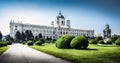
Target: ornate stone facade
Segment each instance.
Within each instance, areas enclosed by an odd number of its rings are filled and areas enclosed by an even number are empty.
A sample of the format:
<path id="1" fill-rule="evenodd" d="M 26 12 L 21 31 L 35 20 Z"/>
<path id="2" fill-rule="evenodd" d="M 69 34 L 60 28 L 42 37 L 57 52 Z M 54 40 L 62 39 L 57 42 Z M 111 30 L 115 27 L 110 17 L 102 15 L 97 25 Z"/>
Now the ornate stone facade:
<path id="1" fill-rule="evenodd" d="M 56 17 L 55 21 L 52 21 L 51 24 L 53 26 L 49 26 L 37 25 L 28 24 L 24 24 L 21 22 L 22 23 L 18 23 L 11 21 L 10 24 L 10 34 L 14 39 L 15 37 L 16 30 L 17 31 L 23 32 L 21 31 L 25 32 L 25 30 L 31 30 L 34 36 L 37 36 L 40 32 L 42 34 L 43 38 L 48 38 L 46 37 L 50 38 L 54 39 L 52 38 L 56 39 L 60 37 L 58 36 L 67 35 L 65 34 L 70 34 L 76 36 L 81 36 L 86 35 L 84 36 L 94 37 L 94 30 L 84 30 L 71 28 L 70 21 L 71 20 L 65 20 L 65 18 L 62 14 L 61 11 L 57 17 Z"/>

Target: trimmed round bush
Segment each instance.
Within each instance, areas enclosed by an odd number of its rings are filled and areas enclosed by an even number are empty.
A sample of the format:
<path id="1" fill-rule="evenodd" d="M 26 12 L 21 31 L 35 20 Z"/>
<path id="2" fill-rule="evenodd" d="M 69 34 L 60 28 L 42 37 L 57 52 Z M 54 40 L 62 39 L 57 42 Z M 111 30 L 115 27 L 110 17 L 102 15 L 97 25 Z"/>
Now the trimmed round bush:
<path id="1" fill-rule="evenodd" d="M 108 44 L 112 44 L 112 42 L 113 41 L 109 40 L 105 43 Z"/>
<path id="2" fill-rule="evenodd" d="M 42 45 L 43 43 L 43 42 L 39 40 L 40 41 L 36 41 L 35 44 L 36 45 Z"/>
<path id="3" fill-rule="evenodd" d="M 27 40 L 27 45 L 30 46 L 31 46 L 35 43 L 33 41 L 29 40 L 28 42 Z"/>
<path id="4" fill-rule="evenodd" d="M 56 41 L 56 39 L 52 39 L 52 41 L 50 42 L 55 43 Z"/>
<path id="5" fill-rule="evenodd" d="M 103 40 L 102 36 L 98 36 L 94 39 L 98 42 L 101 40 Z"/>
<path id="6" fill-rule="evenodd" d="M 6 46 L 9 44 L 7 42 L 3 42 L 3 45 Z"/>
<path id="7" fill-rule="evenodd" d="M 0 47 L 7 46 L 9 44 L 6 42 L 0 42 Z"/>
<path id="8" fill-rule="evenodd" d="M 120 45 L 120 38 L 118 38 L 115 42 L 116 45 Z"/>
<path id="9" fill-rule="evenodd" d="M 66 35 L 61 37 L 56 41 L 56 47 L 61 48 L 71 48 L 70 44 L 71 40 L 75 37 L 71 35 Z"/>
<path id="10" fill-rule="evenodd" d="M 88 43 L 93 44 L 97 44 L 98 42 L 94 39 L 92 39 L 88 41 L 90 42 Z"/>
<path id="11" fill-rule="evenodd" d="M 103 40 L 99 40 L 98 43 L 100 44 L 104 44 L 104 41 Z"/>
<path id="12" fill-rule="evenodd" d="M 11 42 L 6 43 L 9 45 L 10 45 L 13 43 Z"/>
<path id="13" fill-rule="evenodd" d="M 22 42 L 22 44 L 26 44 L 26 42 Z"/>
<path id="14" fill-rule="evenodd" d="M 41 40 L 44 44 L 45 42 L 46 41 L 42 38 L 40 38 L 40 42 Z"/>
<path id="15" fill-rule="evenodd" d="M 76 37 L 72 40 L 70 44 L 72 48 L 79 49 L 84 48 L 82 49 L 86 49 L 88 47 L 89 43 L 87 39 L 83 36 L 78 36 Z"/>
<path id="16" fill-rule="evenodd" d="M 4 46 L 2 42 L 0 42 L 0 47 L 3 47 Z"/>
<path id="17" fill-rule="evenodd" d="M 118 37 L 113 35 L 110 39 L 111 41 L 111 42 L 115 43 L 115 41 L 116 41 Z"/>

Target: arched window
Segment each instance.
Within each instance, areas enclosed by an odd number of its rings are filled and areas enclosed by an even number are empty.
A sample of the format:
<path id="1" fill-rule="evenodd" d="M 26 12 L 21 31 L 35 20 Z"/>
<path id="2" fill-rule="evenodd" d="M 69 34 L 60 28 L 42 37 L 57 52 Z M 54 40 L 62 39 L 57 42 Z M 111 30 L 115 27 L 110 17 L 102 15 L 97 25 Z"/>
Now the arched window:
<path id="1" fill-rule="evenodd" d="M 64 23 L 65 22 L 61 21 L 62 25 L 64 25 Z"/>

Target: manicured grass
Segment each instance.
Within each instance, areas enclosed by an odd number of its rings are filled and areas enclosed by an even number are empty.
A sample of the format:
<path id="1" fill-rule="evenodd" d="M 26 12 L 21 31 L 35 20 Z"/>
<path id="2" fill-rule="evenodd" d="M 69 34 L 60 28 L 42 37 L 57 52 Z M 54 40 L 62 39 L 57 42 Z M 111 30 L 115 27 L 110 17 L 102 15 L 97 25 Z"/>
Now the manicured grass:
<path id="1" fill-rule="evenodd" d="M 92 45 L 90 44 L 87 50 L 83 50 L 69 49 L 59 49 L 55 47 L 55 44 L 46 44 L 43 46 L 30 46 L 30 47 L 46 53 L 53 55 L 57 57 L 59 57 L 73 62 L 74 63 L 119 63 L 120 61 L 120 47 L 118 46 L 104 46 Z"/>
<path id="2" fill-rule="evenodd" d="M 0 47 L 0 55 L 4 52 L 10 47 L 6 46 L 4 47 Z"/>

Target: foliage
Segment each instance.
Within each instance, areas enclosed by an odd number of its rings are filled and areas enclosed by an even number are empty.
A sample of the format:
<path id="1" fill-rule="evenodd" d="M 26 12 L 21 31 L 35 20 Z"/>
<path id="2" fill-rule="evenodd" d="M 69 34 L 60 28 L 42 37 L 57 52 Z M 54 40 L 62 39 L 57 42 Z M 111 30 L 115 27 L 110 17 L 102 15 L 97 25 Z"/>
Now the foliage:
<path id="1" fill-rule="evenodd" d="M 52 41 L 50 42 L 55 43 L 56 41 L 56 39 L 52 39 Z"/>
<path id="2" fill-rule="evenodd" d="M 56 41 L 56 47 L 61 48 L 71 48 L 70 44 L 71 40 L 75 37 L 71 35 L 66 35 L 61 37 Z"/>
<path id="3" fill-rule="evenodd" d="M 117 36 L 113 36 L 110 38 L 111 42 L 115 43 L 116 39 L 117 41 Z"/>
<path id="4" fill-rule="evenodd" d="M 9 44 L 6 42 L 0 42 L 0 47 L 7 46 Z"/>
<path id="5" fill-rule="evenodd" d="M 99 36 L 94 39 L 97 41 L 97 42 L 104 39 L 101 37 L 103 36 Z"/>
<path id="6" fill-rule="evenodd" d="M 31 30 L 27 30 L 25 31 L 26 39 L 29 40 L 33 40 L 34 38 L 34 37 Z"/>
<path id="7" fill-rule="evenodd" d="M 2 42 L 0 42 L 0 47 L 3 47 L 4 46 Z"/>
<path id="8" fill-rule="evenodd" d="M 23 41 L 22 44 L 26 44 L 26 41 Z"/>
<path id="9" fill-rule="evenodd" d="M 14 39 L 9 35 L 8 35 L 4 37 L 6 38 L 5 39 L 10 42 L 14 42 Z"/>
<path id="10" fill-rule="evenodd" d="M 88 49 L 84 50 L 80 49 L 82 50 L 70 49 L 57 49 L 59 48 L 55 47 L 55 44 L 44 44 L 44 46 L 29 46 L 32 48 L 36 49 L 36 50 L 44 52 L 57 57 L 71 61 L 71 63 L 119 63 L 120 61 L 120 47 L 118 46 L 107 46 L 109 47 L 105 46 L 107 47 L 91 44 L 90 43 Z"/>
<path id="11" fill-rule="evenodd" d="M 94 39 L 90 39 L 89 42 L 91 44 L 97 44 L 97 41 Z"/>
<path id="12" fill-rule="evenodd" d="M 120 38 L 118 38 L 115 42 L 116 45 L 120 45 Z"/>
<path id="13" fill-rule="evenodd" d="M 83 48 L 86 49 L 88 47 L 89 43 L 87 39 L 85 38 L 87 37 L 82 36 L 78 36 L 76 37 L 72 40 L 70 44 L 72 48 L 79 49 Z"/>
<path id="14" fill-rule="evenodd" d="M 10 45 L 13 43 L 11 42 L 6 43 L 9 45 Z"/>
<path id="15" fill-rule="evenodd" d="M 35 36 L 34 40 L 37 41 L 39 40 L 39 37 L 37 36 Z"/>
<path id="16" fill-rule="evenodd" d="M 31 46 L 35 43 L 33 41 L 29 40 L 28 42 L 27 40 L 27 45 L 30 46 Z"/>
<path id="17" fill-rule="evenodd" d="M 36 41 L 35 44 L 36 45 L 41 45 L 45 42 L 43 42 L 39 40 L 40 41 Z"/>
<path id="18" fill-rule="evenodd" d="M 38 36 L 39 39 L 42 38 L 42 34 L 40 32 Z"/>
<path id="19" fill-rule="evenodd" d="M 45 43 L 51 43 L 51 40 L 45 39 Z"/>
<path id="20" fill-rule="evenodd" d="M 99 40 L 98 43 L 100 44 L 104 44 L 104 41 L 103 40 Z"/>
<path id="21" fill-rule="evenodd" d="M 21 34 L 18 30 L 15 35 L 16 41 L 19 42 L 20 42 L 21 38 Z"/>
<path id="22" fill-rule="evenodd" d="M 0 31 L 0 40 L 2 40 L 2 33 Z"/>
<path id="23" fill-rule="evenodd" d="M 108 44 L 112 44 L 111 40 L 109 40 L 105 43 Z"/>
<path id="24" fill-rule="evenodd" d="M 22 31 L 21 36 L 22 41 L 25 41 L 26 37 L 24 31 L 23 33 Z"/>
<path id="25" fill-rule="evenodd" d="M 44 44 L 45 42 L 46 41 L 42 38 L 38 39 L 43 42 Z"/>

